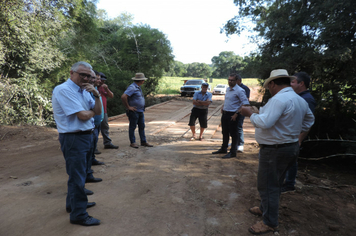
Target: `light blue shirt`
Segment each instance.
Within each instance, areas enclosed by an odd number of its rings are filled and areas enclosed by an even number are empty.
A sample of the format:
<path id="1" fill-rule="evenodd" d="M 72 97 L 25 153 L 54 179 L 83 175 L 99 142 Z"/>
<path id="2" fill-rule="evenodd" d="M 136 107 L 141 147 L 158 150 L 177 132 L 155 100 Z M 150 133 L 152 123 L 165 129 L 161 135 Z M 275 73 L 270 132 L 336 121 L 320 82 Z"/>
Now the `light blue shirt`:
<path id="1" fill-rule="evenodd" d="M 102 97 L 100 95 L 99 100 L 100 98 L 101 107 L 102 111 L 100 115 L 95 115 L 94 118 L 94 125 L 96 126 L 100 125 L 104 118 L 104 109 L 102 101 Z M 93 99 L 95 100 L 95 98 L 93 94 L 94 93 L 90 93 Z M 94 88 L 97 89 L 97 87 Z"/>
<path id="2" fill-rule="evenodd" d="M 144 112 L 145 101 L 141 88 L 134 82 L 128 87 L 124 93 L 128 95 L 128 102 L 129 106 L 134 107 L 136 107 L 137 112 Z"/>
<path id="3" fill-rule="evenodd" d="M 305 100 L 293 91 L 292 87 L 288 87 L 281 90 L 271 98 L 265 106 L 260 108 L 259 114 L 253 113 L 250 118 L 251 123 L 256 127 L 255 132 L 255 139 L 260 144 L 272 145 L 275 144 L 292 143 L 298 141 L 299 135 L 302 132 L 308 131 L 314 122 L 314 116 Z"/>
<path id="4" fill-rule="evenodd" d="M 212 102 L 212 94 L 208 92 L 207 92 L 203 95 L 201 91 L 198 91 L 194 93 L 193 100 L 208 101 Z M 208 109 L 209 105 L 206 106 L 202 105 L 201 106 L 193 105 L 193 107 L 195 107 L 199 109 Z"/>
<path id="5" fill-rule="evenodd" d="M 236 112 L 239 110 L 242 105 L 249 105 L 249 102 L 247 96 L 246 98 L 246 93 L 244 89 L 243 89 L 238 85 L 237 84 L 232 88 L 228 87 L 226 90 L 225 99 L 223 110 L 229 112 Z"/>
<path id="6" fill-rule="evenodd" d="M 56 122 L 58 132 L 63 133 L 83 131 L 90 130 L 94 128 L 94 118 L 90 118 L 89 120 L 85 121 L 81 120 L 77 117 L 76 113 L 82 111 L 87 111 L 94 108 L 95 102 L 90 93 L 85 90 L 83 90 L 70 79 L 60 85 L 56 86 L 53 91 L 52 98 L 52 104 L 55 122 Z"/>

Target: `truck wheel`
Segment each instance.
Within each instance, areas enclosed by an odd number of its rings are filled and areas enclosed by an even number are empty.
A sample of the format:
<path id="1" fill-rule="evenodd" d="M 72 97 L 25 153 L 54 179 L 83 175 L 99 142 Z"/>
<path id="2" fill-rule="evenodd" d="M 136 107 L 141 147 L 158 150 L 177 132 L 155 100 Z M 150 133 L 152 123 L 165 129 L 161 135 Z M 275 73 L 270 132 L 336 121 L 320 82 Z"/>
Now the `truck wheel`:
<path id="1" fill-rule="evenodd" d="M 181 97 L 184 97 L 186 94 L 185 93 L 181 93 Z"/>

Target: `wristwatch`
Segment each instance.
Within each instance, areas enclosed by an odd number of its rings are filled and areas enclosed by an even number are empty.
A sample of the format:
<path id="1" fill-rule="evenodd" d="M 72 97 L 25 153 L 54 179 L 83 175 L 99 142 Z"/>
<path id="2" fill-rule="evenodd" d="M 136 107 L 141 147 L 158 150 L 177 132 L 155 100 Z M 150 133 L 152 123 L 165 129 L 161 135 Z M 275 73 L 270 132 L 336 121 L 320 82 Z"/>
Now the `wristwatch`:
<path id="1" fill-rule="evenodd" d="M 99 96 L 97 96 L 93 94 L 94 97 L 98 98 L 102 95 L 99 94 Z"/>

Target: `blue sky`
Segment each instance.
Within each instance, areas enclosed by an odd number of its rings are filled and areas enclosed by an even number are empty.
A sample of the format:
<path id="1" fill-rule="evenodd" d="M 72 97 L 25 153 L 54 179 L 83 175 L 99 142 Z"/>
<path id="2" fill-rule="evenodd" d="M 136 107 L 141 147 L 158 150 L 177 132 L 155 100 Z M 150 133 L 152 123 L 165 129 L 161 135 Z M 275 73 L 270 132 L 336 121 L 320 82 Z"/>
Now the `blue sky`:
<path id="1" fill-rule="evenodd" d="M 246 35 L 239 37 L 235 35 L 227 37 L 225 34 L 220 34 L 220 30 L 227 21 L 237 15 L 238 7 L 234 5 L 233 0 L 98 0 L 97 9 L 105 9 L 111 19 L 125 12 L 132 14 L 134 18 L 133 24 L 143 23 L 149 25 L 153 28 L 157 28 L 166 35 L 171 44 L 176 61 L 180 61 L 186 64 L 196 62 L 211 64 L 212 57 L 217 56 L 223 51 L 232 51 L 241 56 L 249 55 L 250 51 L 256 50 L 256 45 L 250 44 Z"/>

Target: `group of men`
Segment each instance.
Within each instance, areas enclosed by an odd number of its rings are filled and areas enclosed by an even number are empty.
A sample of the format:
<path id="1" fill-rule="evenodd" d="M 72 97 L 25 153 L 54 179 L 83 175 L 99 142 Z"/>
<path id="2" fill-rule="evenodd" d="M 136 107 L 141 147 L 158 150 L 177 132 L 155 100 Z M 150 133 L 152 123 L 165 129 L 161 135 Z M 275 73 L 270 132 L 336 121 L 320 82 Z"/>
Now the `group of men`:
<path id="1" fill-rule="evenodd" d="M 249 209 L 252 214 L 262 216 L 263 220 L 252 226 L 248 230 L 254 234 L 261 234 L 278 230 L 278 214 L 280 192 L 293 191 L 297 171 L 297 160 L 300 146 L 314 122 L 314 109 L 316 104 L 308 89 L 310 82 L 310 78 L 304 71 L 290 77 L 286 69 L 278 69 L 272 71 L 269 78 L 265 80 L 263 87 L 269 90 L 272 97 L 264 106 L 257 110 L 249 105 L 249 89 L 241 83 L 241 77 L 237 74 L 231 74 L 228 79 L 229 87 L 226 92 L 224 105 L 221 110 L 221 122 L 223 141 L 221 148 L 212 154 L 224 153 L 223 159 L 236 157 L 236 153 L 243 150 L 243 137 L 242 124 L 245 116 L 250 117 L 251 124 L 256 128 L 255 137 L 260 147 L 257 186 L 261 199 L 260 205 Z M 87 196 L 94 193 L 89 190 L 85 189 L 85 183 L 103 181 L 93 176 L 91 166 L 96 160 L 94 155 L 99 131 L 101 126 L 104 143 L 104 148 L 119 148 L 112 144 L 109 135 L 107 121 L 106 98 L 115 96 L 105 83 L 106 77 L 103 73 L 93 71 L 91 65 L 85 62 L 77 62 L 71 67 L 69 80 L 53 89 L 52 103 L 54 116 L 59 134 L 59 140 L 66 164 L 66 171 L 69 176 L 66 203 L 66 209 L 70 214 L 70 223 L 88 226 L 99 225 L 101 221 L 88 215 L 86 209 L 95 206 L 95 202 L 88 202 Z M 129 122 L 129 133 L 130 147 L 138 148 L 134 133 L 137 125 L 140 137 L 141 146 L 153 147 L 146 141 L 144 116 L 145 102 L 141 87 L 147 79 L 143 73 L 136 73 L 132 83 L 121 96 Z M 203 139 L 203 133 L 207 126 L 207 120 L 208 108 L 212 101 L 212 95 L 207 90 L 209 85 L 203 82 L 201 91 L 195 93 L 193 99 L 193 107 L 189 123 L 193 135 L 192 139 Z M 195 127 L 196 118 L 200 123 L 200 136 L 196 138 Z M 232 141 L 230 152 L 227 152 L 230 135 Z"/>
<path id="2" fill-rule="evenodd" d="M 314 122 L 314 111 L 316 103 L 309 91 L 310 77 L 304 72 L 297 73 L 290 77 L 286 69 L 278 69 L 272 71 L 269 78 L 264 81 L 264 88 L 269 90 L 272 98 L 259 110 L 249 105 L 249 89 L 241 83 L 241 77 L 234 73 L 229 76 L 228 81 L 229 86 L 226 92 L 224 105 L 221 110 L 221 122 L 223 141 L 221 148 L 212 154 L 224 153 L 223 159 L 235 157 L 237 151 L 243 152 L 243 135 L 242 126 L 245 115 L 249 117 L 252 124 L 255 128 L 255 137 L 260 147 L 257 186 L 261 199 L 260 205 L 249 209 L 252 214 L 262 216 L 263 220 L 251 226 L 248 231 L 253 234 L 261 234 L 278 231 L 278 219 L 279 199 L 281 193 L 295 190 L 295 183 L 297 172 L 297 160 L 301 143 L 305 140 L 310 129 Z M 193 134 L 192 140 L 196 138 L 194 123 L 198 115 L 201 128 L 200 140 L 204 130 L 207 126 L 207 107 L 212 102 L 210 97 L 206 95 L 207 84 L 202 84 L 202 92 L 196 92 L 193 99 L 194 106 L 189 123 Z M 232 141 L 230 152 L 227 152 L 230 135 Z M 196 112 L 197 108 L 204 109 L 204 112 Z"/>
<path id="3" fill-rule="evenodd" d="M 236 152 L 243 152 L 244 146 L 243 123 L 245 117 L 237 112 L 242 105 L 249 105 L 250 89 L 242 83 L 242 79 L 240 75 L 236 73 L 231 73 L 228 80 L 229 87 L 226 92 L 224 105 L 221 110 L 222 115 L 221 119 L 221 123 L 223 138 L 223 143 L 221 148 L 217 151 L 211 154 L 227 153 L 230 136 L 232 141 L 230 152 L 221 158 L 226 159 L 236 157 Z M 199 140 L 203 140 L 203 133 L 207 126 L 208 107 L 212 102 L 212 94 L 207 91 L 209 84 L 204 82 L 201 87 L 201 91 L 196 92 L 193 97 L 193 108 L 190 115 L 189 124 L 192 134 L 191 140 L 196 140 L 195 122 L 199 118 L 200 130 Z"/>
<path id="4" fill-rule="evenodd" d="M 94 71 L 91 65 L 86 62 L 81 61 L 76 63 L 71 67 L 70 74 L 70 78 L 65 82 L 55 87 L 53 91 L 52 102 L 54 117 L 59 135 L 59 140 L 66 164 L 66 171 L 69 177 L 67 182 L 68 190 L 66 200 L 66 210 L 70 215 L 70 223 L 88 226 L 99 225 L 101 221 L 93 217 L 89 216 L 86 209 L 95 206 L 96 202 L 88 202 L 87 195 L 92 195 L 94 192 L 85 188 L 85 183 L 90 183 L 101 182 L 102 178 L 96 178 L 93 176 L 92 165 L 101 165 L 105 163 L 95 160 L 95 153 L 99 154 L 97 148 L 98 136 L 101 129 L 105 149 L 117 149 L 120 147 L 113 145 L 109 135 L 109 130 L 107 110 L 107 97 L 113 98 L 114 94 L 105 83 L 107 77 L 101 72 Z M 146 79 L 143 73 L 136 73 L 135 77 L 132 78 L 133 82 L 127 89 L 121 97 L 124 104 L 127 109 L 127 115 L 129 119 L 129 132 L 130 146 L 137 149 L 134 132 L 138 124 L 141 142 L 141 146 L 152 147 L 146 140 L 144 129 L 144 110 L 145 102 L 142 91 L 140 87 Z"/>

